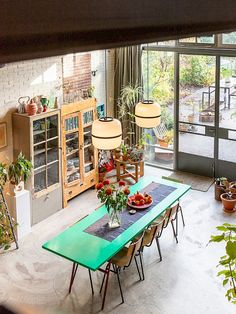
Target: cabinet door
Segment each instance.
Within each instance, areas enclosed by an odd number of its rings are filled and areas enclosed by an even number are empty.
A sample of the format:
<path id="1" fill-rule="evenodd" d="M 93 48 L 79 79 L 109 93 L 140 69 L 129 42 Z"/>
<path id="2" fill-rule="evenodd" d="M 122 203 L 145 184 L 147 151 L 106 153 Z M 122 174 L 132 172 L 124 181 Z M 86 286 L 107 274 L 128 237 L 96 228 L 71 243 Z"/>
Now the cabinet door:
<path id="1" fill-rule="evenodd" d="M 80 155 L 80 145 L 81 145 L 79 137 L 79 119 L 78 112 L 70 115 L 63 118 L 63 151 L 64 173 L 64 181 L 65 185 L 70 186 L 79 182 L 81 178 Z"/>
<path id="2" fill-rule="evenodd" d="M 46 118 L 46 131 L 47 129 L 46 136 L 47 139 L 46 144 L 46 148 L 47 170 L 47 187 L 50 187 L 60 182 L 60 177 L 59 173 L 60 169 L 59 158 L 59 131 L 58 126 L 59 118 L 58 114 L 56 114 Z"/>
<path id="3" fill-rule="evenodd" d="M 46 120 L 47 119 L 44 118 L 33 121 L 33 154 L 34 176 L 34 189 L 35 193 L 39 192 L 45 189 L 47 185 L 46 180 Z"/>
<path id="4" fill-rule="evenodd" d="M 92 124 L 95 118 L 95 112 L 93 108 L 91 108 L 81 112 L 82 128 L 82 150 L 83 166 L 83 170 L 84 176 L 86 176 L 90 174 L 95 168 L 95 159 L 94 148 L 92 144 L 92 135 L 91 137 Z"/>

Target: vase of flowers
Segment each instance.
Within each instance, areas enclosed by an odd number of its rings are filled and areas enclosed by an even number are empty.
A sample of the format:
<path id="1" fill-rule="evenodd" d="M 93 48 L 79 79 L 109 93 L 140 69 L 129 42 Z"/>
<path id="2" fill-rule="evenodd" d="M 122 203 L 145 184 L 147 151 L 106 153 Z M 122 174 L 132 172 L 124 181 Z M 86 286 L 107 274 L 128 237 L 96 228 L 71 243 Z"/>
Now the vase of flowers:
<path id="1" fill-rule="evenodd" d="M 111 185 L 109 180 L 105 180 L 102 182 L 98 183 L 96 187 L 97 189 L 97 197 L 102 201 L 100 202 L 104 203 L 107 209 L 109 220 L 108 224 L 110 228 L 116 228 L 120 226 L 121 224 L 121 214 L 127 203 L 128 197 L 130 193 L 130 189 L 126 185 L 124 181 L 119 181 L 118 187 L 113 184 L 112 183 Z"/>

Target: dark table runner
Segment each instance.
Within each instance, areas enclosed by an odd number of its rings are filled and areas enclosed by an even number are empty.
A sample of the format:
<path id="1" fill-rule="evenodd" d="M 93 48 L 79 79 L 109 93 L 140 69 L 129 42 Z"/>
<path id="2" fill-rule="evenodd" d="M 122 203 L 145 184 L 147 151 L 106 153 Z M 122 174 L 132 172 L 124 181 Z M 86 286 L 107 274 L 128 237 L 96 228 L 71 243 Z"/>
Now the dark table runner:
<path id="1" fill-rule="evenodd" d="M 146 209 L 142 210 L 137 210 L 134 215 L 129 214 L 130 207 L 128 205 L 121 214 L 121 226 L 113 229 L 109 228 L 108 223 L 109 218 L 107 214 L 98 220 L 93 224 L 83 231 L 87 233 L 101 238 L 111 242 L 127 229 L 134 223 L 137 221 L 149 211 L 164 199 L 177 188 L 170 186 L 153 182 L 139 192 L 143 193 L 146 192 L 152 196 L 153 200 L 153 204 Z"/>

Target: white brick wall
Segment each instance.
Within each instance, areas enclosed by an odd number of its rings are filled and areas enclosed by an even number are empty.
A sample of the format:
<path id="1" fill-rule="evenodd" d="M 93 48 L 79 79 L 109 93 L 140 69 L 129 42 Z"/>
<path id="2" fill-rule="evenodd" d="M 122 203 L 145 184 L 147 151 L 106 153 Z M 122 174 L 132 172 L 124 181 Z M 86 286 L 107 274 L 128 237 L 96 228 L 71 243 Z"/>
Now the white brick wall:
<path id="1" fill-rule="evenodd" d="M 55 88 L 62 84 L 62 68 L 61 57 L 54 57 L 52 58 L 47 58 L 7 64 L 2 68 L 0 68 L 0 122 L 7 122 L 7 128 L 8 146 L 4 148 L 0 149 L 0 160 L 5 162 L 9 159 L 12 160 L 12 132 L 11 113 L 15 111 L 18 104 L 18 98 L 22 96 L 28 96 L 32 97 L 36 95 L 52 96 L 61 95 L 62 91 Z"/>

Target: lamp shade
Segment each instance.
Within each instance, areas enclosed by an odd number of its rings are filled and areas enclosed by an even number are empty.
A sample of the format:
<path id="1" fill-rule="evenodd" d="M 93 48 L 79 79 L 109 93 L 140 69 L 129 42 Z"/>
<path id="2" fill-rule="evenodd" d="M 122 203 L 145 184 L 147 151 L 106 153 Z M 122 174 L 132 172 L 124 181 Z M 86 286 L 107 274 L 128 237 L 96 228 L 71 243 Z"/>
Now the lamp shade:
<path id="1" fill-rule="evenodd" d="M 155 103 L 151 100 L 145 100 L 143 101 L 138 103 L 135 107 L 135 121 L 138 126 L 144 128 L 151 128 L 155 127 L 159 125 L 161 120 L 161 108 L 159 104 Z"/>
<path id="2" fill-rule="evenodd" d="M 109 150 L 114 149 L 120 146 L 121 145 L 122 133 L 122 129 L 120 121 L 111 117 L 105 117 L 94 121 L 92 125 L 92 142 L 95 148 L 105 150 Z"/>

